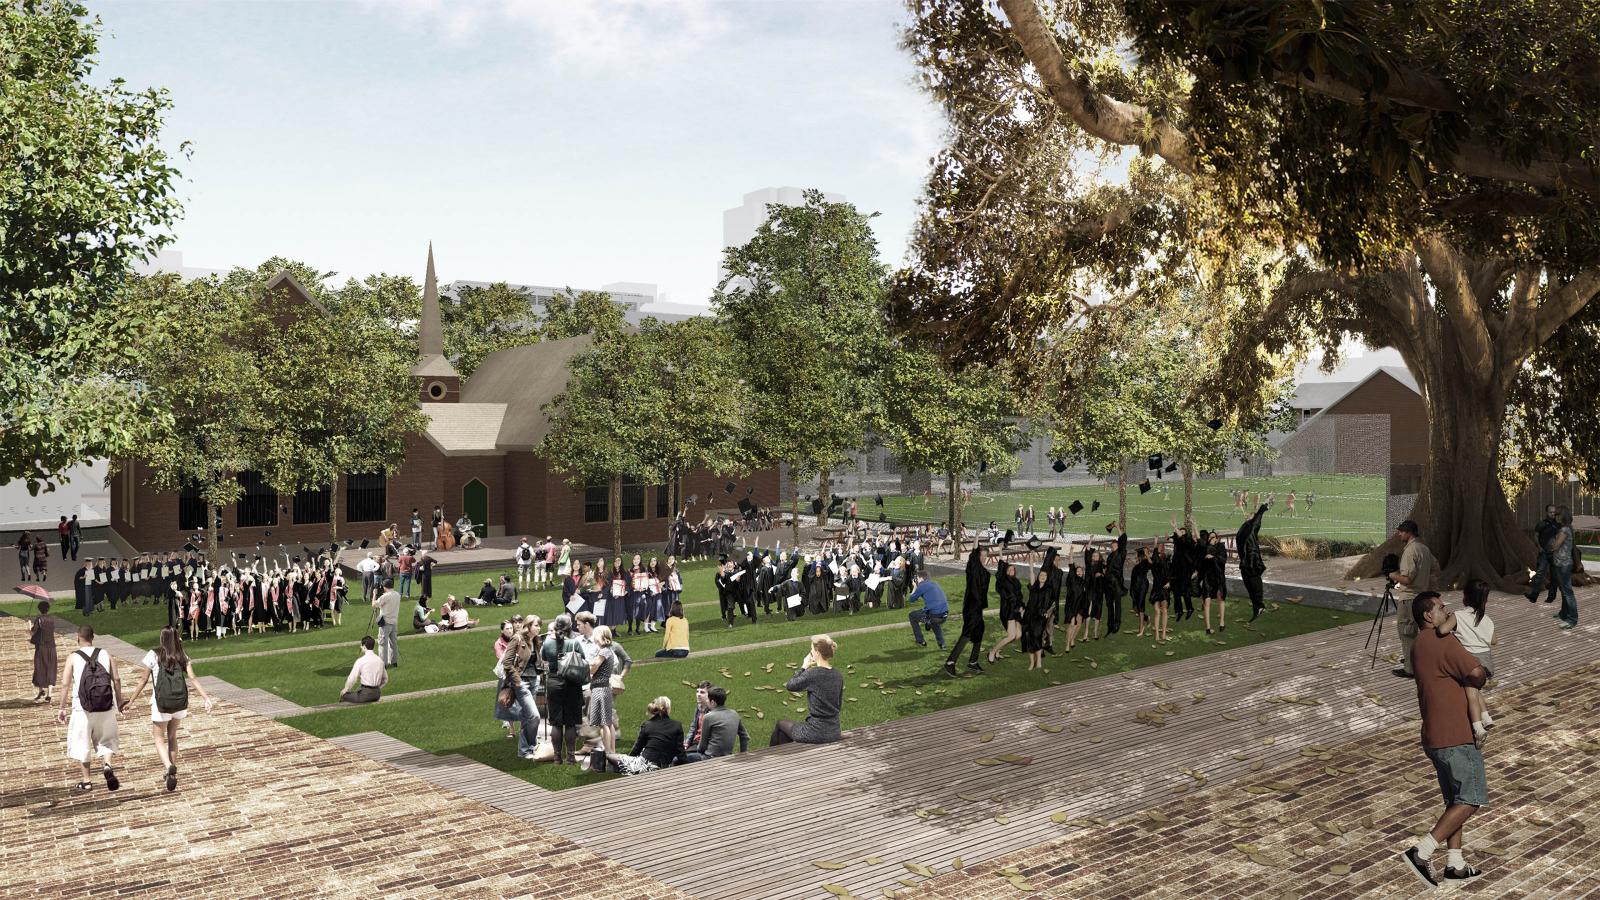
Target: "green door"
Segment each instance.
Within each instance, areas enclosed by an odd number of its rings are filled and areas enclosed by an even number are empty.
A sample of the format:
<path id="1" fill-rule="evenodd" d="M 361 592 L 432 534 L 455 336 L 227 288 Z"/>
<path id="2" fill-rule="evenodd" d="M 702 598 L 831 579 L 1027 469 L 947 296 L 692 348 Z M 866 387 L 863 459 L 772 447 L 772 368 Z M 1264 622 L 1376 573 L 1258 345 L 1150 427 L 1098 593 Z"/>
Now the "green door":
<path id="1" fill-rule="evenodd" d="M 478 537 L 488 537 L 489 512 L 488 493 L 487 485 L 474 478 L 463 487 L 462 506 L 465 513 L 474 524 Z"/>

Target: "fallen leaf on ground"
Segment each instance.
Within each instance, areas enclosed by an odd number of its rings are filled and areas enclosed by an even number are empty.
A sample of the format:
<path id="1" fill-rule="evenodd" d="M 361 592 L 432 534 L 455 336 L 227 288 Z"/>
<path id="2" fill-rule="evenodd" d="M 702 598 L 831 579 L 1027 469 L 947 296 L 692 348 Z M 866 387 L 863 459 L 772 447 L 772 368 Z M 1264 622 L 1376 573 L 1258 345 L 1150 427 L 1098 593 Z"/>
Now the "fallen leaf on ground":
<path id="1" fill-rule="evenodd" d="M 826 860 L 812 860 L 811 864 L 819 869 L 830 870 L 840 870 L 846 868 L 848 864 L 841 862 Z"/>

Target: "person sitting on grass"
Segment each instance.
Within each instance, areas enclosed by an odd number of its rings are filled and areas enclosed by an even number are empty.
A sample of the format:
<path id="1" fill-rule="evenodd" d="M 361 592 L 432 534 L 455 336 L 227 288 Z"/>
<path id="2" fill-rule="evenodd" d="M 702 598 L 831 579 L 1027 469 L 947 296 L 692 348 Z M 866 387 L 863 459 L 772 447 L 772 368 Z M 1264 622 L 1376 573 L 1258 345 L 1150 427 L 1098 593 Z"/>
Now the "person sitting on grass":
<path id="1" fill-rule="evenodd" d="M 431 617 L 433 611 L 427 607 L 427 596 L 420 596 L 414 611 L 413 624 L 414 633 L 436 633 L 441 630 L 440 626 L 432 621 Z"/>
<path id="2" fill-rule="evenodd" d="M 366 635 L 359 641 L 363 651 L 352 667 L 340 696 L 340 701 L 346 703 L 363 703 L 376 702 L 381 697 L 381 688 L 387 683 L 388 675 L 382 660 L 375 652 L 376 643 L 371 635 Z"/>
<path id="3" fill-rule="evenodd" d="M 771 747 L 792 742 L 811 743 L 827 743 L 839 741 L 842 736 L 840 722 L 844 685 L 843 676 L 832 667 L 831 661 L 835 654 L 836 644 L 829 635 L 813 635 L 810 651 L 803 660 L 799 670 L 785 685 L 786 690 L 795 693 L 805 691 L 808 695 L 808 716 L 804 722 L 781 720 L 776 724 L 771 739 Z"/>
<path id="4" fill-rule="evenodd" d="M 732 755 L 736 738 L 739 752 L 747 752 L 749 748 L 749 734 L 738 712 L 726 707 L 727 691 L 719 686 L 713 686 L 706 693 L 712 708 L 704 713 L 700 738 L 695 750 L 688 752 L 686 761 L 692 762 L 710 758 Z"/>
<path id="5" fill-rule="evenodd" d="M 484 606 L 496 604 L 498 596 L 493 583 L 492 579 L 486 578 L 478 594 L 472 601 L 473 605 Z"/>
<path id="6" fill-rule="evenodd" d="M 664 695 L 651 700 L 646 709 L 648 718 L 641 724 L 639 734 L 629 755 L 603 751 L 604 767 L 596 767 L 592 762 L 597 761 L 591 749 L 591 771 L 604 771 L 606 767 L 627 775 L 645 774 L 687 760 L 683 745 L 683 730 L 681 724 L 670 718 L 671 700 Z"/>
<path id="7" fill-rule="evenodd" d="M 659 658 L 685 658 L 689 653 L 689 626 L 683 610 L 682 601 L 674 601 L 665 624 L 662 647 L 654 655 Z"/>
<path id="8" fill-rule="evenodd" d="M 496 593 L 495 602 L 500 605 L 514 605 L 517 601 L 517 587 L 512 583 L 510 575 L 502 574 Z"/>
<path id="9" fill-rule="evenodd" d="M 468 614 L 463 605 L 452 595 L 448 595 L 447 600 L 441 611 L 441 629 L 450 631 L 466 629 L 479 624 L 479 620 L 468 618 Z"/>

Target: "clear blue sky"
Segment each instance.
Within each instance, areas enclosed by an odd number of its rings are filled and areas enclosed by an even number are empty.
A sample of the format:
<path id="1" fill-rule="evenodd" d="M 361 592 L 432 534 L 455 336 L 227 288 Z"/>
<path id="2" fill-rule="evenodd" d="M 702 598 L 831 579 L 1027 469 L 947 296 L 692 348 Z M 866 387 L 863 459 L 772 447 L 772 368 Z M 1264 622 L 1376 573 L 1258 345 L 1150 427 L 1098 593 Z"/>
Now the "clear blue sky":
<path id="1" fill-rule="evenodd" d="M 194 143 L 193 158 L 182 165 L 187 211 L 175 234 L 186 265 L 225 268 L 284 254 L 348 276 L 384 271 L 421 277 L 427 241 L 434 241 L 440 277 L 596 287 L 610 281 L 656 282 L 674 303 L 704 303 L 713 287 L 721 246 L 721 215 L 748 191 L 770 185 L 816 187 L 841 193 L 864 211 L 873 211 L 882 254 L 897 264 L 914 217 L 926 160 L 938 147 L 941 124 L 897 41 L 904 10 L 898 2 L 710 2 L 706 0 L 372 0 L 368 2 L 121 2 L 91 2 L 106 27 L 98 76 L 169 88 L 175 103 L 165 134 Z"/>

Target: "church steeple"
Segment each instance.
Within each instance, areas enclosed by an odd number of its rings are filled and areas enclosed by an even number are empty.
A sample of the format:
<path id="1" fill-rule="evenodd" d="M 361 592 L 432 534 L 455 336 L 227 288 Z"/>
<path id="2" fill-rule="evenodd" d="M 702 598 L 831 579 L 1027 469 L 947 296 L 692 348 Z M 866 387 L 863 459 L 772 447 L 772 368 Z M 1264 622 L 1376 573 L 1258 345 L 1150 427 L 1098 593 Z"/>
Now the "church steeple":
<path id="1" fill-rule="evenodd" d="M 421 316 L 418 330 L 419 358 L 410 373 L 420 380 L 421 402 L 457 402 L 460 398 L 460 376 L 444 354 L 440 305 L 431 240 L 428 251 Z"/>

